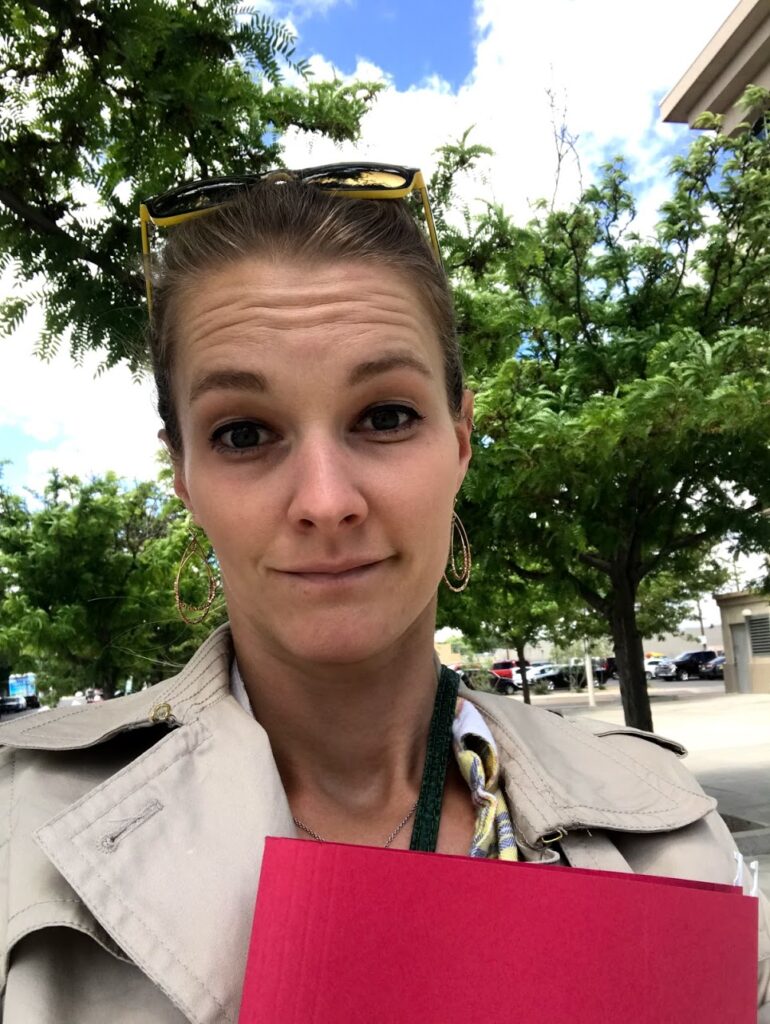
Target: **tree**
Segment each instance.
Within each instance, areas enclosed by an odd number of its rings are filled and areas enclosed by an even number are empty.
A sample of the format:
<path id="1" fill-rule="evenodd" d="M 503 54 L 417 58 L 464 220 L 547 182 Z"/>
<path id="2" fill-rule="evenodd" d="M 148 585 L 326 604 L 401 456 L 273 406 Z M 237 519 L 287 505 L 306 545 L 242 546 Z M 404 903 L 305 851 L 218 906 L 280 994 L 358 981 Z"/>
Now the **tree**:
<path id="1" fill-rule="evenodd" d="M 6 581 L 0 599 L 0 645 L 38 672 L 39 682 L 59 694 L 97 686 L 109 697 L 131 677 L 135 684 L 154 683 L 180 668 L 216 623 L 225 617 L 220 600 L 205 626 L 190 627 L 181 622 L 175 607 L 173 583 L 188 537 L 186 515 L 180 503 L 162 485 L 152 482 L 129 486 L 112 475 L 85 482 L 53 472 L 38 509 L 31 510 L 17 496 L 0 491 L 0 579 Z M 186 574 L 183 598 L 195 604 L 206 591 L 203 572 Z"/>
<path id="2" fill-rule="evenodd" d="M 446 235 L 447 262 L 454 279 L 469 370 L 477 390 L 475 451 L 460 512 L 474 520 L 473 542 L 508 570 L 536 583 L 567 584 L 601 618 L 614 641 L 627 723 L 648 729 L 652 726 L 638 616 L 639 590 L 664 573 L 683 580 L 728 535 L 741 550 L 764 550 L 770 542 L 770 447 L 770 140 L 746 134 L 733 138 L 703 135 L 672 166 L 672 194 L 649 238 L 637 231 L 635 200 L 621 161 L 614 161 L 570 210 L 550 210 L 544 202 L 530 224 L 517 228 L 501 208 L 493 205 L 464 232 Z"/>
<path id="3" fill-rule="evenodd" d="M 691 564 L 675 572 L 663 569 L 644 578 L 639 587 L 637 605 L 637 626 L 642 637 L 647 639 L 662 638 L 666 634 L 677 632 L 684 619 L 692 619 L 699 599 L 720 589 L 728 579 L 727 571 L 713 555 L 705 557 L 700 551 L 691 551 Z"/>
<path id="4" fill-rule="evenodd" d="M 471 585 L 462 595 L 453 594 L 441 601 L 441 619 L 461 630 L 464 637 L 479 649 L 489 650 L 497 647 L 514 648 L 520 668 L 525 702 L 531 703 L 526 670 L 525 647 L 560 637 L 571 629 L 577 610 L 575 596 L 567 587 L 557 588 L 551 585 L 528 582 L 481 552 L 475 556 Z M 476 523 L 469 523 L 472 536 Z"/>
<path id="5" fill-rule="evenodd" d="M 0 330 L 13 331 L 33 302 L 43 302 L 46 322 L 38 347 L 45 356 L 67 335 L 75 358 L 88 349 L 105 348 L 107 365 L 126 359 L 134 369 L 143 365 L 144 288 L 139 266 L 137 220 L 139 200 L 193 177 L 261 171 L 280 162 L 280 135 L 291 128 L 322 134 L 340 142 L 357 138 L 361 118 L 380 86 L 311 80 L 306 63 L 295 56 L 293 35 L 285 26 L 232 0 L 194 0 L 188 4 L 159 0 L 11 0 L 0 7 L 0 268 L 13 266 L 18 292 L 0 307 Z M 286 69 L 305 79 L 302 90 L 284 83 Z"/>
<path id="6" fill-rule="evenodd" d="M 10 674 L 15 671 L 25 671 L 33 667 L 29 658 L 25 655 L 23 641 L 18 623 L 6 614 L 15 593 L 14 579 L 0 554 L 0 694 L 7 695 Z M 16 530 L 25 529 L 28 519 L 28 513 L 21 499 L 2 490 L 3 463 L 0 463 L 0 494 L 2 494 L 0 529 L 5 530 L 12 528 Z"/>

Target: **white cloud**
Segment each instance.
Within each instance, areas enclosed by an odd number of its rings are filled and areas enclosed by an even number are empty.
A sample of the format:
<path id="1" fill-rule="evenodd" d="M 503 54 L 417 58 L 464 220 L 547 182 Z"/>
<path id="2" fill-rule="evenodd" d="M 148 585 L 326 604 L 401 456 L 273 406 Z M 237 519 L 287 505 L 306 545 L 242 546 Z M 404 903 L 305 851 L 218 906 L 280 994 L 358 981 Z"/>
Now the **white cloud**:
<path id="1" fill-rule="evenodd" d="M 122 366 L 97 374 L 101 359 L 91 354 L 79 366 L 72 363 L 66 343 L 50 361 L 44 362 L 32 354 L 41 323 L 40 311 L 35 311 L 11 338 L 2 340 L 3 394 L 0 410 L 0 427 L 14 428 L 40 444 L 14 465 L 15 475 L 34 491 L 42 490 L 51 467 L 84 477 L 112 470 L 131 479 L 151 479 L 157 475 L 158 467 L 155 459 L 159 444 L 155 436 L 160 425 L 153 406 L 153 388 L 149 379 L 134 383 L 127 368 Z M 13 452 L 2 452 L 0 457 L 13 457 Z"/>
<path id="2" fill-rule="evenodd" d="M 442 79 L 431 79 L 401 92 L 393 88 L 380 95 L 364 122 L 361 143 L 342 147 L 296 133 L 287 140 L 287 164 L 301 166 L 304 162 L 343 159 L 350 155 L 415 164 L 430 172 L 436 163 L 435 150 L 474 124 L 473 141 L 492 146 L 496 154 L 475 181 L 466 184 L 467 197 L 494 198 L 519 217 L 527 217 L 532 200 L 553 194 L 555 159 L 548 90 L 555 96 L 557 107 L 566 102 L 568 128 L 578 138 L 585 173 L 618 151 L 630 159 L 636 177 L 654 185 L 656 205 L 665 195 L 661 182 L 667 166 L 666 147 L 684 130 L 660 123 L 658 104 L 734 6 L 734 0 L 651 0 L 643 6 L 622 5 L 613 0 L 548 0 L 536 5 L 526 0 L 478 0 L 476 7 L 476 61 L 470 76 L 455 94 Z M 336 72 L 339 79 L 377 78 L 387 74 L 361 57 L 352 77 Z M 566 203 L 578 184 L 574 166 L 566 167 L 562 179 L 559 198 Z M 311 64 L 318 77 L 329 77 L 336 71 L 326 59 L 314 58 Z M 643 210 L 646 224 L 654 221 L 654 210 L 648 202 Z"/>

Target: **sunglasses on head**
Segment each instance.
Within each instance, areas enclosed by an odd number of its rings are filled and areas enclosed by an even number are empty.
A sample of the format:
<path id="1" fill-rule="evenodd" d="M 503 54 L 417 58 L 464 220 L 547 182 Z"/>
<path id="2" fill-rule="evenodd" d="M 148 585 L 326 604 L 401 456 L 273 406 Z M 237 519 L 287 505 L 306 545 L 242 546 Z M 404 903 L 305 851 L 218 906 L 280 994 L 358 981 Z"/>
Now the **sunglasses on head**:
<path id="1" fill-rule="evenodd" d="M 329 192 L 352 199 L 401 199 L 416 191 L 420 196 L 432 249 L 441 266 L 441 258 L 436 231 L 423 174 L 416 168 L 360 162 L 331 164 L 298 170 L 274 170 L 255 175 L 216 177 L 189 182 L 146 200 L 140 206 L 140 222 L 148 307 L 152 312 L 150 225 L 159 228 L 173 227 L 187 220 L 207 214 L 231 201 L 244 190 L 262 182 L 303 181 Z"/>

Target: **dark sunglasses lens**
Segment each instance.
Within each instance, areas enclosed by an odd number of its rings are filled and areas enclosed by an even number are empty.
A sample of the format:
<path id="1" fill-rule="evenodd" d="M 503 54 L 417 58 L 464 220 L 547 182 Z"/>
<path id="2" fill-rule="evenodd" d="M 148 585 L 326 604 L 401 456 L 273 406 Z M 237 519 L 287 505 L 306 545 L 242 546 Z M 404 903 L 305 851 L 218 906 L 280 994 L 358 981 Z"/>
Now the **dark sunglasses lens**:
<path id="1" fill-rule="evenodd" d="M 394 190 L 410 187 L 414 178 L 414 172 L 398 167 L 373 167 L 349 165 L 323 167 L 297 172 L 269 172 L 265 175 L 248 175 L 230 178 L 216 178 L 193 182 L 147 200 L 146 205 L 151 216 L 158 219 L 183 215 L 219 206 L 227 202 L 243 189 L 261 180 L 268 179 L 274 174 L 277 180 L 294 175 L 321 188 L 332 190 Z"/>
<path id="2" fill-rule="evenodd" d="M 152 217 L 160 218 L 181 215 L 217 206 L 225 203 L 251 182 L 251 180 L 213 180 L 197 182 L 182 186 L 172 191 L 153 198 L 146 203 Z M 259 180 L 255 177 L 253 181 Z"/>
<path id="3" fill-rule="evenodd" d="M 405 188 L 409 185 L 414 176 L 393 168 L 381 168 L 351 167 L 335 169 L 319 169 L 318 173 L 303 174 L 302 178 L 322 188 L 335 189 L 381 189 L 385 190 Z"/>

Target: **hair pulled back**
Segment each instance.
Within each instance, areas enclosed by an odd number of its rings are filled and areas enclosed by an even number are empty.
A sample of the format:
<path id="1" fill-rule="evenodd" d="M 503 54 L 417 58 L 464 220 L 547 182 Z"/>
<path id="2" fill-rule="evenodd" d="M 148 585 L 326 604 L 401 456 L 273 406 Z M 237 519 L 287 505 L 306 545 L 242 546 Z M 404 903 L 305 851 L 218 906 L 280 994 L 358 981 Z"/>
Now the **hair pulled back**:
<path id="1" fill-rule="evenodd" d="M 264 181 L 242 192 L 233 202 L 170 229 L 153 274 L 153 314 L 150 329 L 150 351 L 159 409 L 172 454 L 179 454 L 183 445 L 174 401 L 173 372 L 178 346 L 176 331 L 180 301 L 185 289 L 224 267 L 247 259 L 322 262 L 358 260 L 395 269 L 416 289 L 435 326 L 443 353 L 448 403 L 453 416 L 460 416 L 463 386 L 462 362 L 457 340 L 451 294 L 444 272 L 439 266 L 426 238 L 403 200 L 356 200 L 333 195 L 310 184 L 293 181 Z"/>

